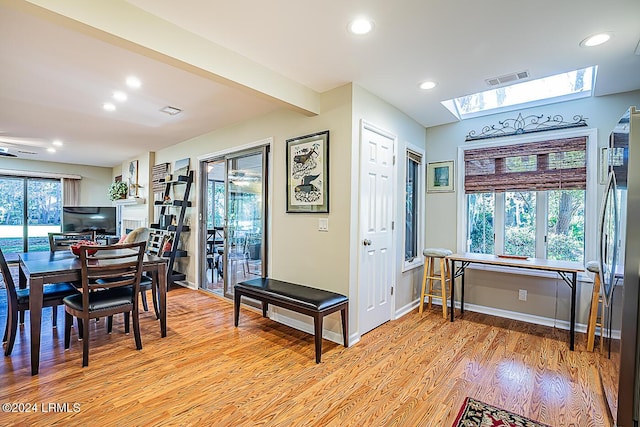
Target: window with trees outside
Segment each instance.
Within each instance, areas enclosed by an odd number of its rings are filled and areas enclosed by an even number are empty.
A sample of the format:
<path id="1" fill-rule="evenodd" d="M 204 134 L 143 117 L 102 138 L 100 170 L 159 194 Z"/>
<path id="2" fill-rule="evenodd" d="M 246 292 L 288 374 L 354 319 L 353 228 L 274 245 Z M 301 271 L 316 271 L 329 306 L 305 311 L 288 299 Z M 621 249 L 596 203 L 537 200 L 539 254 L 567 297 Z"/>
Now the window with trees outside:
<path id="1" fill-rule="evenodd" d="M 467 251 L 476 253 L 513 255 L 580 262 L 585 261 L 585 203 L 587 192 L 587 137 L 582 136 L 507 145 L 494 145 L 464 150 L 464 172 L 467 219 Z"/>
<path id="2" fill-rule="evenodd" d="M 62 187 L 60 179 L 54 179 L 8 176 L 0 176 L 0 247 L 5 253 L 49 250 L 48 233 L 61 231 L 62 195 Z"/>
<path id="3" fill-rule="evenodd" d="M 418 265 L 422 265 L 421 249 L 423 245 L 423 241 L 422 236 L 424 228 L 423 223 L 424 211 L 423 207 L 424 197 L 424 182 L 425 172 L 423 162 L 423 155 L 416 150 L 411 149 L 406 151 L 405 178 L 405 219 L 404 242 L 404 270 L 408 269 Z"/>

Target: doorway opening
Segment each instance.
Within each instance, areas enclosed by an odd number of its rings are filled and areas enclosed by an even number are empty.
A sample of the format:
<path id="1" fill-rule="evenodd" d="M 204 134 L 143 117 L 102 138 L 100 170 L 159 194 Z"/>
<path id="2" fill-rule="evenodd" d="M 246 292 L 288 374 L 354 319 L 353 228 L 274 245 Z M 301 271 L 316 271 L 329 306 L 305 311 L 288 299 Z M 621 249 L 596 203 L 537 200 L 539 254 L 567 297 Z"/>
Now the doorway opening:
<path id="1" fill-rule="evenodd" d="M 257 148 L 213 158 L 201 162 L 203 181 L 202 225 L 201 229 L 204 246 L 200 252 L 202 255 L 200 288 L 228 298 L 233 298 L 233 286 L 240 281 L 266 276 L 266 221 L 268 162 L 268 145 Z"/>
<path id="2" fill-rule="evenodd" d="M 0 246 L 5 253 L 49 250 L 48 232 L 61 232 L 62 196 L 62 185 L 59 179 L 36 178 L 7 176 L 0 176 L 0 191 L 2 202 L 0 206 Z"/>

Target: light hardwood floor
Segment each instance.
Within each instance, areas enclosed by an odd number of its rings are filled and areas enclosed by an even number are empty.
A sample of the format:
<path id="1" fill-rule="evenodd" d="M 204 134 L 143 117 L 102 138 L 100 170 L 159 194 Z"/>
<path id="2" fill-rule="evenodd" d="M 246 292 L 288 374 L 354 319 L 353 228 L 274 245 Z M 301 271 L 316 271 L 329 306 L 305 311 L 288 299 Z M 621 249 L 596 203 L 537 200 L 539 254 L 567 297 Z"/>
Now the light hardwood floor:
<path id="1" fill-rule="evenodd" d="M 124 334 L 121 316 L 114 320 L 114 332 L 107 336 L 103 322 L 92 324 L 89 367 L 81 368 L 82 347 L 73 334 L 71 350 L 63 351 L 63 311 L 60 307 L 59 328 L 51 329 L 50 320 L 44 320 L 40 374 L 34 378 L 29 373 L 28 328 L 20 329 L 13 354 L 0 364 L 0 403 L 36 403 L 37 413 L 0 413 L 0 425 L 88 425 L 111 426 L 150 425 L 281 426 L 450 426 L 467 395 L 554 426 L 609 426 L 596 370 L 598 359 L 595 354 L 586 352 L 584 335 L 579 333 L 575 352 L 568 351 L 567 332 L 468 312 L 454 323 L 443 320 L 437 307 L 421 316 L 415 311 L 399 319 L 388 323 L 363 336 L 360 342 L 349 348 L 324 340 L 322 364 L 314 364 L 313 336 L 266 319 L 243 306 L 238 329 L 233 327 L 233 303 L 196 290 L 174 289 L 168 295 L 168 337 L 160 339 L 158 325 L 150 312 L 141 314 L 143 349 L 136 352 L 133 336 Z M 77 412 L 55 412 L 51 404 L 66 404 Z M 50 309 L 42 317 L 49 319 Z"/>

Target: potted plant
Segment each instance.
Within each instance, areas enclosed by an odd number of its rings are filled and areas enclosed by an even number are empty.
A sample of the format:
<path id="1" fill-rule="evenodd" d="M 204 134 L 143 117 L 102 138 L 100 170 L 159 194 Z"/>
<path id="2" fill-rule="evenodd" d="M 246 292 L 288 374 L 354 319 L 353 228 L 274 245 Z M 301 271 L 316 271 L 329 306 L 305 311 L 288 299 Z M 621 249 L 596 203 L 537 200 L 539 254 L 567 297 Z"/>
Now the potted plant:
<path id="1" fill-rule="evenodd" d="M 109 190 L 109 198 L 113 201 L 121 199 L 126 198 L 128 191 L 128 185 L 122 181 L 114 182 L 110 185 Z"/>

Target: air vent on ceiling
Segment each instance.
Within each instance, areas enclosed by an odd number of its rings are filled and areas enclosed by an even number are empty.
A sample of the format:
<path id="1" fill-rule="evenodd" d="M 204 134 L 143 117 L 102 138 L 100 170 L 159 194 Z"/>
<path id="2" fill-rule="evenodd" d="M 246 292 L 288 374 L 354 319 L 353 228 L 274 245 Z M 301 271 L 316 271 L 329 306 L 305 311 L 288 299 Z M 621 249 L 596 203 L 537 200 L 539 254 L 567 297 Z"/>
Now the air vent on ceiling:
<path id="1" fill-rule="evenodd" d="M 15 154 L 9 153 L 7 148 L 3 147 L 0 147 L 0 156 L 9 157 L 17 157 Z"/>
<path id="2" fill-rule="evenodd" d="M 164 108 L 160 109 L 160 111 L 170 115 L 176 115 L 182 112 L 182 110 L 178 108 L 170 106 L 165 106 Z"/>
<path id="3" fill-rule="evenodd" d="M 491 87 L 514 82 L 520 80 L 529 78 L 529 71 L 521 71 L 523 72 L 512 73 L 510 74 L 488 79 L 485 80 L 487 84 Z"/>

